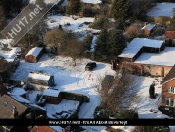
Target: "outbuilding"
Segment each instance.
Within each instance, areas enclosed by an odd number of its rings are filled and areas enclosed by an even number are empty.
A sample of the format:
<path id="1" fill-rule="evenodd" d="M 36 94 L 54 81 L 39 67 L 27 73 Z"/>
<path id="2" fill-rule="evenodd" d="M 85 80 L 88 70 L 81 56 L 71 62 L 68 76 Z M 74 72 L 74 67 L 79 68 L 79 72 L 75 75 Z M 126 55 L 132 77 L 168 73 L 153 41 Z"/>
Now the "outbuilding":
<path id="1" fill-rule="evenodd" d="M 62 98 L 62 93 L 58 90 L 51 89 L 47 89 L 45 90 L 44 90 L 43 94 L 43 98 L 46 99 L 46 103 L 57 104 L 59 104 L 61 102 Z"/>
<path id="2" fill-rule="evenodd" d="M 28 62 L 33 63 L 37 63 L 42 56 L 44 52 L 44 49 L 41 47 L 35 47 L 31 49 L 25 56 L 25 61 Z"/>

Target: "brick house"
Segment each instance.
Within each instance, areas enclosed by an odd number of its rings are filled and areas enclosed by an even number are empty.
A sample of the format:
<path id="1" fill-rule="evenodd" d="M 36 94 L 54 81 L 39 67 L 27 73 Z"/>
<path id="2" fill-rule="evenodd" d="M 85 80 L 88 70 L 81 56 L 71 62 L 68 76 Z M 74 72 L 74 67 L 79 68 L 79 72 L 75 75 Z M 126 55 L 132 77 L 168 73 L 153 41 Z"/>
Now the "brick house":
<path id="1" fill-rule="evenodd" d="M 25 61 L 28 62 L 33 63 L 37 63 L 41 57 L 44 53 L 44 49 L 41 47 L 35 47 L 31 49 L 25 56 Z"/>
<path id="2" fill-rule="evenodd" d="M 171 70 L 169 72 L 164 78 L 162 82 L 162 101 L 161 105 L 164 106 L 166 106 L 175 107 L 175 66 L 173 66 Z"/>
<path id="3" fill-rule="evenodd" d="M 165 43 L 166 45 L 171 47 L 175 47 L 175 31 L 171 31 L 167 30 L 165 32 Z"/>
<path id="4" fill-rule="evenodd" d="M 45 74 L 44 73 L 40 73 L 30 72 L 28 76 L 27 81 L 28 87 L 33 89 L 36 90 L 43 91 L 45 89 L 50 88 L 48 87 L 53 86 L 55 85 L 54 80 L 54 76 Z"/>
<path id="5" fill-rule="evenodd" d="M 60 91 L 52 89 L 47 89 L 45 90 L 44 90 L 43 94 L 43 98 L 46 99 L 46 103 L 57 104 L 59 104 L 61 102 L 62 98 L 62 93 Z"/>

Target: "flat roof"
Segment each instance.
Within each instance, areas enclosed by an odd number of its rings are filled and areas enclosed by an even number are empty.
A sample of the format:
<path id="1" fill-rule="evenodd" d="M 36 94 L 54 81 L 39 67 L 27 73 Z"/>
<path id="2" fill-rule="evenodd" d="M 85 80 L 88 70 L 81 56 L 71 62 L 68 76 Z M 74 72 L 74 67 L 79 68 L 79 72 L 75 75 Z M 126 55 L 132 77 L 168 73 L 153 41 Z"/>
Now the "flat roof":
<path id="1" fill-rule="evenodd" d="M 175 47 L 165 47 L 165 49 L 159 53 L 143 53 L 138 57 L 134 63 L 150 64 L 155 65 L 170 66 L 174 66 L 175 62 L 175 56 L 174 58 L 175 52 Z"/>
<path id="2" fill-rule="evenodd" d="M 157 48 L 161 48 L 161 47 L 163 43 L 163 41 L 161 40 L 156 40 L 144 38 L 137 38 L 133 39 L 123 51 L 120 55 L 117 56 L 120 57 L 133 58 L 138 52 L 142 47 L 148 47 Z"/>
<path id="3" fill-rule="evenodd" d="M 61 91 L 50 89 L 46 89 L 45 91 L 44 89 L 43 95 L 54 97 L 58 97 L 58 96 L 60 92 Z"/>
<path id="4" fill-rule="evenodd" d="M 41 51 L 43 48 L 41 47 L 35 47 L 31 49 L 26 55 L 27 56 L 28 55 L 32 55 L 36 57 L 37 55 L 38 57 L 38 55 Z"/>

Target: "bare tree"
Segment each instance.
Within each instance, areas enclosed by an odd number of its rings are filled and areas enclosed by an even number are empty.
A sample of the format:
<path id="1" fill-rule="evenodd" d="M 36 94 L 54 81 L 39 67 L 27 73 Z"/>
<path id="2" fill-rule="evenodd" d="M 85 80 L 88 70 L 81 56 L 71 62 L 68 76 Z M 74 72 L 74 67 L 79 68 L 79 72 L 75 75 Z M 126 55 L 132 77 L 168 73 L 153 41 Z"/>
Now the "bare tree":
<path id="1" fill-rule="evenodd" d="M 117 73 L 115 76 L 114 80 L 109 83 L 110 82 L 104 82 L 104 78 L 100 78 L 99 76 L 99 83 L 101 84 L 100 86 L 96 86 L 97 88 L 97 92 L 99 93 L 101 101 L 100 106 L 104 109 L 107 116 L 111 115 L 112 114 L 116 114 L 116 113 L 120 108 L 125 107 L 130 107 L 134 101 L 138 98 L 136 95 L 136 91 L 137 85 L 138 85 L 136 81 L 136 77 L 132 75 L 128 74 L 126 74 L 126 72 L 124 69 L 119 72 L 121 73 Z"/>
<path id="2" fill-rule="evenodd" d="M 74 66 L 76 66 L 76 60 L 78 59 L 82 59 L 84 51 L 84 47 L 83 43 L 82 43 L 76 39 L 68 39 L 67 42 L 61 44 L 60 47 L 60 54 L 64 56 L 68 56 L 71 57 L 74 63 Z"/>
<path id="3" fill-rule="evenodd" d="M 45 44 L 49 46 L 49 48 L 50 46 L 52 50 L 56 53 L 57 53 L 61 43 L 65 43 L 63 42 L 64 40 L 64 34 L 62 30 L 54 29 L 49 31 L 48 31 L 45 36 Z"/>
<path id="4" fill-rule="evenodd" d="M 141 23 L 139 21 L 135 21 L 135 23 L 134 23 L 127 28 L 126 30 L 127 36 L 128 34 L 130 38 L 135 38 L 143 35 L 143 31 L 141 29 Z"/>

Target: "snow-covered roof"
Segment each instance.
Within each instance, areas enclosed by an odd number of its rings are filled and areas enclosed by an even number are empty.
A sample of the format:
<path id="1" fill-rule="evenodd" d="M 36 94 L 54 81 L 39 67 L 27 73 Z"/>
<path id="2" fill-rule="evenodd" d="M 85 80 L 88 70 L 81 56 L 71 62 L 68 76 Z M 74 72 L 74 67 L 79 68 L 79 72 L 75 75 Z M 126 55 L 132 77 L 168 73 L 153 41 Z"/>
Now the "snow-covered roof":
<path id="1" fill-rule="evenodd" d="M 156 26 L 152 24 L 149 24 L 145 25 L 142 29 L 148 28 L 146 29 L 151 30 Z"/>
<path id="2" fill-rule="evenodd" d="M 28 78 L 30 78 L 38 80 L 44 80 L 48 81 L 50 79 L 50 75 L 42 74 L 43 73 L 38 73 L 30 72 L 28 76 Z"/>
<path id="3" fill-rule="evenodd" d="M 80 0 L 84 3 L 88 3 L 95 4 L 99 4 L 103 2 L 100 0 Z"/>
<path id="4" fill-rule="evenodd" d="M 45 91 L 44 89 L 43 95 L 55 97 L 59 97 L 58 96 L 60 92 L 61 91 L 50 89 L 46 89 Z"/>
<path id="5" fill-rule="evenodd" d="M 37 55 L 38 57 L 38 55 L 41 51 L 43 48 L 41 47 L 35 47 L 31 49 L 26 55 L 27 56 L 28 55 L 32 55 L 36 57 Z"/>
<path id="6" fill-rule="evenodd" d="M 136 38 L 132 40 L 127 47 L 123 50 L 122 54 L 121 54 L 117 57 L 122 57 L 133 58 L 138 52 L 142 47 L 148 47 L 157 48 L 161 48 L 161 47 L 163 43 L 163 41 L 161 40 L 156 40 L 144 38 Z"/>
<path id="7" fill-rule="evenodd" d="M 165 47 L 165 49 L 158 54 L 152 53 L 143 53 L 138 57 L 134 63 L 150 64 L 155 65 L 171 66 L 174 66 L 175 62 L 175 56 L 174 58 L 175 52 L 175 47 Z"/>
<path id="8" fill-rule="evenodd" d="M 13 89 L 10 94 L 12 95 L 19 96 L 25 94 L 27 92 L 22 88 L 13 88 Z"/>
<path id="9" fill-rule="evenodd" d="M 163 2 L 161 3 L 156 3 L 156 6 L 155 6 L 150 10 L 146 13 L 148 14 L 146 15 L 156 17 L 163 16 L 172 17 L 173 15 L 173 8 L 175 7 L 175 3 L 168 3 Z"/>

